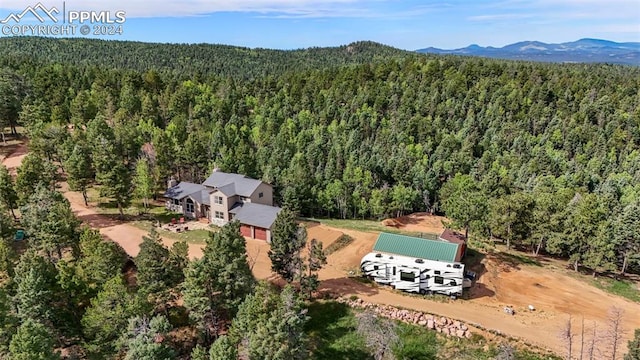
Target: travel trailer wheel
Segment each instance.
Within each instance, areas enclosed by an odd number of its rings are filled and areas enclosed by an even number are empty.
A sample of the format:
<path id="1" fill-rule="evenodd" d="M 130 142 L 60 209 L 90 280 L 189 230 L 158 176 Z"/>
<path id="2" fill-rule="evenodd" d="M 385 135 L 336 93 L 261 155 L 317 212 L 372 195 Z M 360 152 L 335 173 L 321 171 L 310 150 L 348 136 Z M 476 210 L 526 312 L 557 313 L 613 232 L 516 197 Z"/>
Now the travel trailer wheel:
<path id="1" fill-rule="evenodd" d="M 457 299 L 457 295 L 455 294 L 451 294 L 450 297 L 452 300 L 456 300 Z"/>

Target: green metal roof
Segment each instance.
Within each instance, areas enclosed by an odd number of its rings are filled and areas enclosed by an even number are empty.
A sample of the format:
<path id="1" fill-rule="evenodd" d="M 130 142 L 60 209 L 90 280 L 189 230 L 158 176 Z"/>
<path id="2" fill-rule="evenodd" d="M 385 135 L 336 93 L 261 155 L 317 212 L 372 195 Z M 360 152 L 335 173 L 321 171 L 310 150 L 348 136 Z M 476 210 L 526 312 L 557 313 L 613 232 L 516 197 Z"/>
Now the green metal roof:
<path id="1" fill-rule="evenodd" d="M 447 242 L 407 236 L 387 233 L 382 232 L 379 236 L 373 248 L 373 252 L 382 252 L 405 256 L 438 261 L 455 262 L 459 244 L 456 244 Z"/>

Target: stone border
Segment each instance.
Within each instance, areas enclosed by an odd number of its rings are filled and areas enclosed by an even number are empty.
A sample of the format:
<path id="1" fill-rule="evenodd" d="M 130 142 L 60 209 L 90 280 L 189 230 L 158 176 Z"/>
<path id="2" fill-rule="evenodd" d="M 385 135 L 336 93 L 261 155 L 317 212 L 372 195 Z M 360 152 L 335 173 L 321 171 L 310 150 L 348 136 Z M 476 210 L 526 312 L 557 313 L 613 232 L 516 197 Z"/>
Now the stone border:
<path id="1" fill-rule="evenodd" d="M 358 298 L 354 300 L 342 297 L 335 300 L 352 308 L 364 309 L 371 310 L 375 313 L 385 318 L 401 321 L 405 323 L 419 326 L 436 331 L 445 335 L 461 338 L 470 338 L 472 334 L 468 326 L 462 322 L 444 317 L 440 317 L 417 311 L 413 311 L 404 309 L 400 309 L 389 305 L 380 305 L 366 302 Z"/>

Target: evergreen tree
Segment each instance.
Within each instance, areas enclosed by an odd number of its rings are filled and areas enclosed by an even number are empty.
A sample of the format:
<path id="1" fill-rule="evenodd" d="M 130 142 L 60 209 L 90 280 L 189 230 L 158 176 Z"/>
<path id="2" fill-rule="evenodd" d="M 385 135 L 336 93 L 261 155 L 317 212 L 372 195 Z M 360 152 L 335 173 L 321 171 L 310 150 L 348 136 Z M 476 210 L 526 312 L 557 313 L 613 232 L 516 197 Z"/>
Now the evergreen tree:
<path id="1" fill-rule="evenodd" d="M 12 360 L 53 360 L 60 359 L 60 355 L 53 350 L 56 344 L 54 337 L 46 327 L 40 323 L 32 319 L 26 319 L 17 330 L 11 341 L 9 348 Z"/>
<path id="2" fill-rule="evenodd" d="M 21 222 L 30 238 L 30 242 L 35 248 L 46 252 L 50 258 L 55 252 L 59 258 L 62 258 L 62 250 L 69 247 L 73 250 L 74 254 L 78 253 L 78 242 L 77 234 L 79 223 L 73 212 L 67 199 L 64 198 L 61 193 L 41 186 L 40 185 L 28 199 L 26 203 L 21 209 L 22 217 Z"/>
<path id="3" fill-rule="evenodd" d="M 23 160 L 21 165 L 17 170 L 17 175 L 15 185 L 15 189 L 21 204 L 26 203 L 27 199 L 35 193 L 37 188 L 41 185 L 46 188 L 52 189 L 55 182 L 57 169 L 49 162 L 34 154 L 28 154 Z"/>
<path id="4" fill-rule="evenodd" d="M 302 262 L 300 253 L 306 244 L 307 238 L 305 229 L 297 224 L 293 212 L 287 209 L 283 209 L 279 213 L 274 223 L 271 236 L 271 246 L 268 254 L 272 264 L 272 271 L 279 275 L 289 283 L 295 280 L 300 272 Z"/>
<path id="5" fill-rule="evenodd" d="M 7 169 L 4 165 L 0 164 L 0 206 L 3 206 L 10 211 L 13 217 L 16 218 L 14 210 L 17 206 L 18 197 L 15 190 L 13 181 Z"/>
<path id="6" fill-rule="evenodd" d="M 103 285 L 122 269 L 127 258 L 126 254 L 122 248 L 116 243 L 109 241 L 105 241 L 99 231 L 89 228 L 85 228 L 81 231 L 79 244 L 81 255 L 77 263 L 79 275 L 87 285 L 89 292 L 93 295 L 102 290 Z"/>
<path id="7" fill-rule="evenodd" d="M 515 241 L 518 245 L 531 236 L 531 225 L 533 218 L 534 200 L 527 194 L 519 192 L 514 194 L 506 195 L 491 202 L 489 208 L 488 222 L 491 228 L 491 234 L 505 240 L 509 250 Z"/>
<path id="8" fill-rule="evenodd" d="M 307 272 L 300 280 L 301 284 L 301 294 L 307 299 L 311 299 L 313 291 L 316 291 L 319 285 L 318 272 L 327 262 L 322 246 L 322 243 L 315 239 L 311 239 L 308 248 L 307 260 L 305 265 Z"/>
<path id="9" fill-rule="evenodd" d="M 440 196 L 442 200 L 442 208 L 448 217 L 453 220 L 453 227 L 457 228 L 461 228 L 465 230 L 465 237 L 468 237 L 469 230 L 473 227 L 478 228 L 482 228 L 486 217 L 487 203 L 486 197 L 482 194 L 474 180 L 468 175 L 455 174 L 457 175 L 445 183 L 440 192 Z"/>
<path id="10" fill-rule="evenodd" d="M 14 298 L 18 316 L 23 321 L 30 319 L 49 325 L 53 323 L 56 311 L 54 305 L 56 303 L 58 291 L 56 278 L 57 272 L 53 264 L 37 254 L 34 250 L 30 250 L 21 256 L 20 260 L 15 269 L 15 275 L 13 279 L 16 285 L 16 292 Z"/>
<path id="11" fill-rule="evenodd" d="M 83 143 L 76 143 L 69 157 L 64 160 L 64 166 L 67 173 L 67 180 L 71 189 L 82 193 L 85 205 L 88 206 L 87 192 L 87 188 L 93 180 L 95 175 L 92 166 L 90 149 Z"/>
<path id="12" fill-rule="evenodd" d="M 633 203 L 629 204 L 623 210 L 614 220 L 612 226 L 612 238 L 615 243 L 616 248 L 616 252 L 621 260 L 620 272 L 624 275 L 629 265 L 640 262 L 640 198 Z"/>
<path id="13" fill-rule="evenodd" d="M 128 291 L 127 287 L 121 275 L 117 275 L 105 283 L 102 290 L 91 301 L 91 305 L 87 308 L 85 313 L 81 320 L 84 331 L 85 338 L 88 342 L 87 349 L 90 353 L 107 358 L 116 352 L 116 342 L 124 329 L 128 323 L 128 319 L 143 314 L 145 310 L 136 297 Z"/>
<path id="14" fill-rule="evenodd" d="M 260 287 L 255 295 L 250 295 L 241 306 L 237 316 L 234 320 L 230 333 L 230 344 L 225 344 L 226 347 L 231 347 L 235 344 L 239 344 L 238 354 L 246 358 L 257 359 L 283 360 L 288 359 L 306 359 L 309 355 L 307 349 L 307 342 L 304 327 L 308 319 L 305 306 L 292 287 L 288 285 L 277 295 L 268 285 Z"/>
<path id="15" fill-rule="evenodd" d="M 184 304 L 190 311 L 190 318 L 196 322 L 204 333 L 207 340 L 211 338 L 209 332 L 217 326 L 218 319 L 225 315 L 231 318 L 235 313 L 247 294 L 251 293 L 255 281 L 246 259 L 246 248 L 244 238 L 240 235 L 238 222 L 234 221 L 223 226 L 218 232 L 211 234 L 204 251 L 202 259 L 191 262 L 185 270 L 185 279 L 183 287 Z"/>
<path id="16" fill-rule="evenodd" d="M 222 335 L 213 343 L 210 349 L 209 354 L 209 360 L 229 360 L 238 358 L 237 350 L 236 346 L 232 343 L 226 335 Z"/>
<path id="17" fill-rule="evenodd" d="M 157 309 L 162 309 L 166 310 L 167 304 L 171 299 L 171 290 L 176 284 L 171 282 L 177 278 L 177 273 L 182 273 L 182 269 L 172 262 L 170 251 L 162 244 L 162 240 L 154 227 L 147 236 L 144 236 L 139 252 L 135 259 L 137 271 L 137 283 L 141 294 Z"/>
<path id="18" fill-rule="evenodd" d="M 4 354 L 8 352 L 9 344 L 13 335 L 14 335 L 19 324 L 18 318 L 15 312 L 15 307 L 12 300 L 7 293 L 7 289 L 3 287 L 0 287 L 0 354 Z"/>
<path id="19" fill-rule="evenodd" d="M 167 333 L 171 330 L 171 326 L 168 321 L 164 316 L 157 316 L 150 319 L 138 316 L 130 319 L 126 332 L 120 340 L 122 350 L 126 351 L 125 360 L 171 360 L 177 358 L 174 350 L 166 344 Z"/>
<path id="20" fill-rule="evenodd" d="M 628 353 L 624 356 L 624 360 L 640 360 L 640 329 L 635 329 L 633 339 L 629 340 L 627 348 L 628 348 Z"/>

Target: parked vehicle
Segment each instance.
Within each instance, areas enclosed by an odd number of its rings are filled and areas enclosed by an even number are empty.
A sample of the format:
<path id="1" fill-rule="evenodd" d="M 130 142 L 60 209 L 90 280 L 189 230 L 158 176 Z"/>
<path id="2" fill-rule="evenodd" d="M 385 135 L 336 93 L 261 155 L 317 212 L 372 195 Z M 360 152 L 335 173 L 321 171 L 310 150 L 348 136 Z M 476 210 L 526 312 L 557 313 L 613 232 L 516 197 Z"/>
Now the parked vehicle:
<path id="1" fill-rule="evenodd" d="M 399 290 L 423 294 L 439 293 L 450 296 L 454 299 L 462 295 L 464 285 L 470 286 L 470 280 L 464 281 L 464 265 L 460 263 L 455 263 L 436 261 L 390 254 L 376 253 L 369 253 L 362 258 L 361 265 L 361 270 L 363 274 L 378 283 L 389 285 Z"/>

